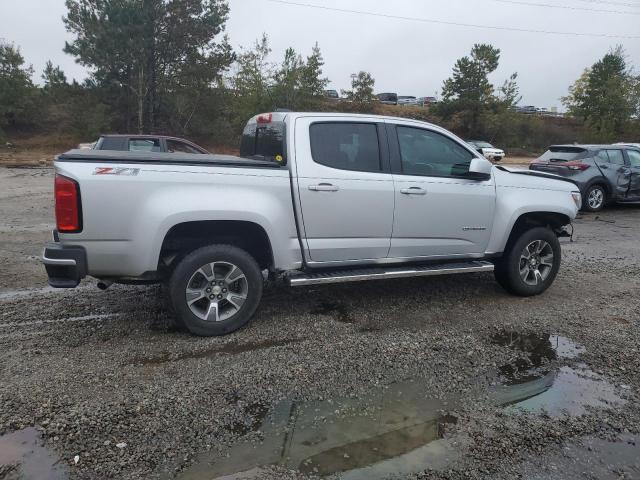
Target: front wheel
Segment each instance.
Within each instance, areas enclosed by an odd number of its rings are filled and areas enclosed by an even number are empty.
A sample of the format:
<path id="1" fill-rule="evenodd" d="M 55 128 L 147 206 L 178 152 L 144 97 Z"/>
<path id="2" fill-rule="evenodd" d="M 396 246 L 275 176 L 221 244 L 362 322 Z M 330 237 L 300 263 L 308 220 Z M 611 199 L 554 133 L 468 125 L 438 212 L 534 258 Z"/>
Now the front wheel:
<path id="1" fill-rule="evenodd" d="M 561 249 L 559 240 L 551 229 L 542 227 L 537 227 L 526 231 L 510 246 L 501 259 L 496 262 L 495 277 L 499 284 L 508 291 L 518 296 L 531 296 L 538 295 L 546 291 L 553 282 L 559 270 L 561 262 Z"/>
<path id="2" fill-rule="evenodd" d="M 185 257 L 174 270 L 169 283 L 171 302 L 179 323 L 183 324 L 192 334 L 200 336 L 218 336 L 230 333 L 244 326 L 253 315 L 261 299 L 263 286 L 263 278 L 259 267 L 254 258 L 245 251 L 230 245 L 213 245 L 198 249 Z"/>

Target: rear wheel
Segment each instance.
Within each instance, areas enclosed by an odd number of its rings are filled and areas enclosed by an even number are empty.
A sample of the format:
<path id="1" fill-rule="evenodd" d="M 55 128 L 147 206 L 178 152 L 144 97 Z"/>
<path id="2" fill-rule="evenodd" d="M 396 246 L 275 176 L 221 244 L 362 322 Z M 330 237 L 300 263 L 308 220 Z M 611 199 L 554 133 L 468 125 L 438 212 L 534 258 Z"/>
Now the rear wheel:
<path id="1" fill-rule="evenodd" d="M 607 200 L 607 196 L 606 191 L 603 185 L 597 184 L 588 188 L 585 195 L 583 205 L 583 209 L 590 212 L 596 212 L 601 211 L 604 207 Z"/>
<path id="2" fill-rule="evenodd" d="M 201 248 L 189 254 L 178 264 L 171 277 L 169 285 L 171 301 L 179 323 L 183 324 L 191 333 L 201 336 L 216 336 L 228 334 L 244 326 L 250 319 L 254 313 L 262 296 L 263 280 L 258 264 L 247 252 L 236 247 L 228 245 L 214 245 Z"/>
<path id="3" fill-rule="evenodd" d="M 499 284 L 508 291 L 518 296 L 533 296 L 543 293 L 553 282 L 558 273 L 561 262 L 561 248 L 558 238 L 551 229 L 543 227 L 536 227 L 522 233 L 518 239 L 512 243 L 501 259 L 496 263 L 495 276 Z"/>

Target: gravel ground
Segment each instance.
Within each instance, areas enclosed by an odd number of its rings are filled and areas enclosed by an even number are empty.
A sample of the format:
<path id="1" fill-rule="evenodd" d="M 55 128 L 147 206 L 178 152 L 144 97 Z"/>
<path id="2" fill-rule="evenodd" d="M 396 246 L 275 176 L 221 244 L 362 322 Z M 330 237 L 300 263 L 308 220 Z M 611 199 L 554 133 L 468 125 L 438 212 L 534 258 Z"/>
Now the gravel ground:
<path id="1" fill-rule="evenodd" d="M 555 479 L 560 478 L 640 478 L 639 354 L 640 298 L 640 207 L 614 207 L 598 215 L 584 214 L 576 221 L 574 242 L 563 241 L 564 264 L 554 286 L 543 296 L 525 299 L 511 297 L 498 287 L 490 274 L 412 279 L 296 289 L 269 287 L 254 321 L 244 330 L 223 338 L 200 339 L 175 330 L 158 287 L 115 286 L 101 293 L 90 280 L 71 292 L 46 289 L 46 278 L 37 258 L 52 226 L 52 170 L 39 168 L 17 169 L 0 168 L 0 409 L 0 480 L 17 478 L 24 458 L 12 459 L 2 442 L 21 430 L 40 432 L 43 447 L 61 460 L 65 476 L 80 479 L 214 478 L 202 465 L 233 452 L 242 444 L 267 438 L 259 420 L 285 402 L 304 405 L 341 399 L 364 403 L 389 386 L 411 379 L 425 396 L 438 403 L 439 413 L 456 419 L 437 435 L 455 460 L 427 463 L 413 478 Z M 597 383 L 610 387 L 618 401 L 587 406 L 582 415 L 516 412 L 493 401 L 492 390 L 502 383 L 499 367 L 534 356 L 494 340 L 506 331 L 536 336 L 561 335 L 584 347 L 574 356 L 543 359 L 542 369 L 573 368 L 597 376 Z M 254 475 L 263 478 L 307 478 L 304 474 L 282 466 L 265 468 Z"/>

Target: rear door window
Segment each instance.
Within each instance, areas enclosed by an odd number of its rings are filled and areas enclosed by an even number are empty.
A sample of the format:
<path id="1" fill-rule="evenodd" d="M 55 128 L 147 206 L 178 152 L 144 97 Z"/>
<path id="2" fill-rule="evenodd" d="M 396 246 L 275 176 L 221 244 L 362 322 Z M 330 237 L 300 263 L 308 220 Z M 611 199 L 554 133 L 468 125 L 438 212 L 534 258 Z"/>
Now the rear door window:
<path id="1" fill-rule="evenodd" d="M 310 126 L 311 151 L 314 162 L 332 168 L 351 171 L 372 172 L 376 173 L 382 171 L 377 125 L 373 123 L 357 123 L 337 122 L 335 123 L 315 123 Z"/>
<path id="2" fill-rule="evenodd" d="M 286 165 L 285 126 L 284 122 L 275 122 L 267 124 L 261 124 L 253 123 L 246 126 L 241 139 L 240 156 L 245 158 L 269 161 L 282 165 Z"/>
<path id="3" fill-rule="evenodd" d="M 153 139 L 130 139 L 128 143 L 128 150 L 138 152 L 161 152 L 160 141 L 159 139 Z"/>

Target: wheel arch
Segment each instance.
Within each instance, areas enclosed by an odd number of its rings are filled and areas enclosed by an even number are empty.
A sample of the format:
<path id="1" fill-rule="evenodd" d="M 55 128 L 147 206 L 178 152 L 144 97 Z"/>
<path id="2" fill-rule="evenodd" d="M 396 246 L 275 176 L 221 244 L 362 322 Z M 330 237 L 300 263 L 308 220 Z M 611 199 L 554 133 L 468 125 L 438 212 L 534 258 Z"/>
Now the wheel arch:
<path id="1" fill-rule="evenodd" d="M 274 255 L 270 239 L 265 229 L 257 223 L 249 221 L 223 220 L 202 220 L 200 221 L 188 221 L 176 224 L 169 229 L 163 239 L 158 259 L 158 271 L 171 271 L 181 258 L 193 251 L 204 246 L 215 244 L 226 244 L 238 247 L 248 252 L 256 261 L 261 269 L 274 269 Z"/>
<path id="2" fill-rule="evenodd" d="M 560 232 L 563 227 L 571 223 L 571 218 L 567 215 L 559 212 L 543 211 L 537 211 L 535 212 L 527 212 L 520 215 L 513 224 L 508 238 L 503 251 L 507 251 L 522 233 L 536 227 L 546 227 L 552 229 L 556 234 Z"/>
<path id="3" fill-rule="evenodd" d="M 588 189 L 596 185 L 600 185 L 604 187 L 606 194 L 610 197 L 613 191 L 612 187 L 608 179 L 601 177 L 596 177 L 590 180 L 586 185 L 582 194 L 585 195 Z"/>

